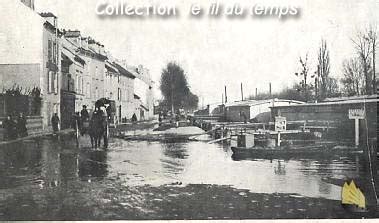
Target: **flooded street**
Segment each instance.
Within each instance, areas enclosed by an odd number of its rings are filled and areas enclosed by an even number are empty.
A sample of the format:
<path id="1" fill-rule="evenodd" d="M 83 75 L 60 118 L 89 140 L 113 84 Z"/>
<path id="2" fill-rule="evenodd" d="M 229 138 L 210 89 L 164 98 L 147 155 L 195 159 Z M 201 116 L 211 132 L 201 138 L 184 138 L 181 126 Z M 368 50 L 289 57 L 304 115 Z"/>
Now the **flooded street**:
<path id="1" fill-rule="evenodd" d="M 202 141 L 169 143 L 136 141 L 127 141 L 113 138 L 107 150 L 99 149 L 95 150 L 87 147 L 76 148 L 71 142 L 63 143 L 49 139 L 38 139 L 2 146 L 0 150 L 0 220 L 72 220 L 81 219 L 96 220 L 127 219 L 194 219 L 285 218 L 308 218 L 321 217 L 354 217 L 340 207 L 341 186 L 346 179 L 368 179 L 365 167 L 359 155 L 348 157 L 324 159 L 270 160 L 233 160 L 230 147 L 220 144 L 208 144 Z M 365 185 L 358 185 L 364 190 L 369 190 L 368 180 L 361 180 Z M 307 208 L 313 208 L 309 213 Z"/>

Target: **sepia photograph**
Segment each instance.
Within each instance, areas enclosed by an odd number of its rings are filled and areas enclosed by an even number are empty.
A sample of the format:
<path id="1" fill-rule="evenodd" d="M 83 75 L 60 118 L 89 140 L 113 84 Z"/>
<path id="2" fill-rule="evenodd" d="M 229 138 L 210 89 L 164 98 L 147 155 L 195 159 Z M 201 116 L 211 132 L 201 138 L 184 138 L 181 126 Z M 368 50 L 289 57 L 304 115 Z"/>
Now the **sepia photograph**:
<path id="1" fill-rule="evenodd" d="M 379 219 L 379 152 L 377 148 L 377 120 L 379 60 L 379 0 L 67 0 L 1 0 L 0 7 L 0 221 L 115 221 L 242 220 L 316 220 L 373 222 Z"/>

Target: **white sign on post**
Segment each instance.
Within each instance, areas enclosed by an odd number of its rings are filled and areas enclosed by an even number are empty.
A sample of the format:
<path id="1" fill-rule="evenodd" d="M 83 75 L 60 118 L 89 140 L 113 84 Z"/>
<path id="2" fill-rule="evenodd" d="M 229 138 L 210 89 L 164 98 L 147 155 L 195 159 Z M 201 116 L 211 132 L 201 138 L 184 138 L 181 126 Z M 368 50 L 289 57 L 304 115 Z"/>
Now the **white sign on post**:
<path id="1" fill-rule="evenodd" d="M 365 117 L 365 111 L 362 109 L 349 109 L 349 119 L 364 119 Z"/>
<path id="2" fill-rule="evenodd" d="M 359 146 L 359 119 L 364 119 L 365 117 L 365 110 L 363 109 L 349 109 L 348 111 L 349 119 L 354 119 L 355 121 L 355 145 L 358 146 Z"/>
<path id="3" fill-rule="evenodd" d="M 286 129 L 286 117 L 276 116 L 275 119 L 275 131 L 285 131 Z"/>

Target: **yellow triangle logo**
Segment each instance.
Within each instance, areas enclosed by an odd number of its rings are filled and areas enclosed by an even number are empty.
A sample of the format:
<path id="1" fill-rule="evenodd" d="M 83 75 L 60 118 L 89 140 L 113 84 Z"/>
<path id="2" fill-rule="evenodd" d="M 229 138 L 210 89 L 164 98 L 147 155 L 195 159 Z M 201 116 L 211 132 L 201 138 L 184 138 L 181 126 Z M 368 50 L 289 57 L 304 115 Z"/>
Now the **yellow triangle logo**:
<path id="1" fill-rule="evenodd" d="M 350 184 L 349 185 L 346 181 L 344 184 L 342 188 L 342 204 L 355 205 L 356 205 L 361 208 L 365 208 L 366 206 L 366 202 L 364 194 L 363 194 L 359 188 L 357 188 L 353 180 L 352 180 Z"/>

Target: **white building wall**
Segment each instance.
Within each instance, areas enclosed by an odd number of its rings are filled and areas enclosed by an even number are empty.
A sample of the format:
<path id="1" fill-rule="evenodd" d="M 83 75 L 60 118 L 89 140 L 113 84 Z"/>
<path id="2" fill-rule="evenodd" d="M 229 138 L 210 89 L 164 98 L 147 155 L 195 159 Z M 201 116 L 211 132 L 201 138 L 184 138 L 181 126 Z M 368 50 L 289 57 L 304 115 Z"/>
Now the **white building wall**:
<path id="1" fill-rule="evenodd" d="M 19 1 L 11 0 L 3 0 L 0 9 L 1 20 L 0 31 L 0 66 L 6 66 L 10 64 L 20 66 L 20 67 L 32 64 L 39 66 L 39 72 L 28 72 L 22 76 L 17 75 L 16 80 L 13 73 L 0 73 L 4 78 L 8 79 L 8 83 L 14 83 L 18 84 L 22 87 L 27 88 L 40 87 L 43 101 L 41 110 L 43 118 L 43 126 L 46 127 L 50 125 L 50 118 L 53 113 L 60 113 L 60 83 L 59 79 L 60 73 L 58 69 L 55 86 L 57 90 L 55 93 L 48 93 L 48 70 L 46 66 L 48 47 L 48 39 L 55 39 L 55 35 L 47 30 L 44 26 L 45 20 L 37 13 Z M 30 79 L 40 81 L 31 81 L 28 86 L 26 81 L 19 81 L 19 78 L 23 78 L 27 74 L 31 75 Z M 57 58 L 57 67 L 60 69 L 60 58 Z M 59 48 L 57 54 L 60 56 Z M 39 83 L 36 87 L 34 83 Z M 9 79 L 15 79 L 10 82 Z M 31 83 L 35 86 L 30 86 Z M 57 43 L 59 47 L 59 41 Z"/>
<path id="2" fill-rule="evenodd" d="M 44 20 L 36 12 L 29 8 L 19 1 L 11 0 L 2 0 L 0 10 L 1 19 L 0 32 L 0 64 L 30 64 L 41 63 L 43 54 L 42 48 L 43 40 L 43 26 Z"/>

